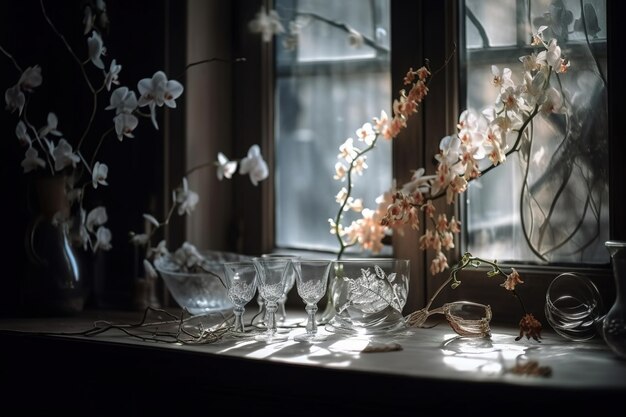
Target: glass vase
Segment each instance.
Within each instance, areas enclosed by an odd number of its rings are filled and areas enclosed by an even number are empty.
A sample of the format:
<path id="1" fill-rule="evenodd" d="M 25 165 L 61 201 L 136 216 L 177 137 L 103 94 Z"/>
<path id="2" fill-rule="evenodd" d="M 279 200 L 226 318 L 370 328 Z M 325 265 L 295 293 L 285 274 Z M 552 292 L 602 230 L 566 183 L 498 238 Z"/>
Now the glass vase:
<path id="1" fill-rule="evenodd" d="M 33 179 L 31 191 L 31 218 L 25 234 L 25 248 L 28 259 L 24 278 L 21 288 L 21 307 L 26 314 L 62 315 L 78 313 L 83 310 L 85 297 L 83 277 L 79 267 L 79 261 L 71 242 L 68 222 L 57 222 L 54 217 L 61 213 L 66 217 L 69 212 L 69 202 L 67 198 L 65 184 L 66 179 L 63 175 Z"/>
<path id="2" fill-rule="evenodd" d="M 614 303 L 606 315 L 603 324 L 603 336 L 608 346 L 618 355 L 623 358 L 626 358 L 626 308 L 623 303 L 626 301 L 626 294 L 623 293 L 626 291 L 626 284 L 624 281 L 626 278 L 626 241 L 606 241 L 605 245 L 610 254 L 614 278 L 615 282 L 616 296 Z"/>

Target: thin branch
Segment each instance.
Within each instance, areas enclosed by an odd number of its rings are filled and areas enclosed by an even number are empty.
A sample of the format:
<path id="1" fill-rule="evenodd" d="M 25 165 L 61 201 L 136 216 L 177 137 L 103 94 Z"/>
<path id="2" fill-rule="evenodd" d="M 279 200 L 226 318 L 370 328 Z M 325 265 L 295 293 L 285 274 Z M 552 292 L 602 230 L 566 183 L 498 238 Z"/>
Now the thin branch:
<path id="1" fill-rule="evenodd" d="M 478 32 L 483 44 L 482 48 L 489 48 L 490 44 L 488 36 L 484 27 L 478 19 L 474 14 L 469 7 L 465 7 L 465 13 L 468 18 L 474 25 Z"/>
<path id="2" fill-rule="evenodd" d="M 14 57 L 6 50 L 0 45 L 0 52 L 1 52 L 10 59 L 17 70 L 21 75 L 23 72 L 23 71 L 19 65 Z"/>
<path id="3" fill-rule="evenodd" d="M 304 17 L 309 17 L 326 23 L 331 26 L 338 28 L 347 33 L 352 33 L 353 29 L 348 25 L 342 22 L 332 20 L 316 13 L 308 12 L 296 12 L 294 15 Z M 385 54 L 389 54 L 390 51 L 386 48 L 382 46 L 372 39 L 360 33 L 363 39 L 364 43 L 372 48 L 378 52 Z"/>
<path id="4" fill-rule="evenodd" d="M 190 68 L 201 64 L 215 62 L 232 63 L 245 62 L 247 58 L 241 57 L 235 58 L 234 60 L 214 57 L 215 58 L 211 58 L 198 61 L 192 62 L 186 65 L 184 69 L 178 74 L 176 78 L 181 78 L 187 71 Z"/>

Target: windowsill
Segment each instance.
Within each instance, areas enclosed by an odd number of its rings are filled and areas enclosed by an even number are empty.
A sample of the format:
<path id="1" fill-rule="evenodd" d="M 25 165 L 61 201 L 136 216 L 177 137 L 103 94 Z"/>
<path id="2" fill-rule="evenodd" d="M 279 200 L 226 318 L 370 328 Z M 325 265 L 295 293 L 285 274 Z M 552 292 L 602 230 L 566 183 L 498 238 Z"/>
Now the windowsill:
<path id="1" fill-rule="evenodd" d="M 38 396 L 57 398 L 67 394 L 73 405 L 91 403 L 90 395 L 100 403 L 114 397 L 116 402 L 153 407 L 156 401 L 162 407 L 199 407 L 197 401 L 234 401 L 233 407 L 253 407 L 246 399 L 262 399 L 264 405 L 275 407 L 283 403 L 297 406 L 306 400 L 308 409 L 315 408 L 314 400 L 321 407 L 346 407 L 350 410 L 384 409 L 388 411 L 430 409 L 444 410 L 475 401 L 476 406 L 484 407 L 495 403 L 510 404 L 518 410 L 528 400 L 535 406 L 554 402 L 578 410 L 598 402 L 619 404 L 626 392 L 626 362 L 617 358 L 601 340 L 570 342 L 553 333 L 545 332 L 541 343 L 525 339 L 515 342 L 516 329 L 493 326 L 491 339 L 459 338 L 444 322 L 431 329 L 412 329 L 403 335 L 375 339 L 380 342 L 397 342 L 403 347 L 400 351 L 369 353 L 359 352 L 368 341 L 332 334 L 327 341 L 314 345 L 302 344 L 292 340 L 268 345 L 248 339 L 224 339 L 212 344 L 198 345 L 178 345 L 134 339 L 121 333 L 108 332 L 97 336 L 68 336 L 42 335 L 34 332 L 71 332 L 89 329 L 95 320 L 112 320 L 118 323 L 137 323 L 143 313 L 86 312 L 78 317 L 51 319 L 0 319 L 0 341 L 3 347 L 3 385 L 19 393 L 23 383 L 37 381 Z M 552 370 L 550 377 L 518 375 L 505 371 L 515 366 L 517 357 L 536 361 Z M 578 402 L 582 393 L 587 397 L 584 404 Z M 290 312 L 290 317 L 300 318 L 299 313 Z M 36 408 L 45 402 L 29 404 Z"/>

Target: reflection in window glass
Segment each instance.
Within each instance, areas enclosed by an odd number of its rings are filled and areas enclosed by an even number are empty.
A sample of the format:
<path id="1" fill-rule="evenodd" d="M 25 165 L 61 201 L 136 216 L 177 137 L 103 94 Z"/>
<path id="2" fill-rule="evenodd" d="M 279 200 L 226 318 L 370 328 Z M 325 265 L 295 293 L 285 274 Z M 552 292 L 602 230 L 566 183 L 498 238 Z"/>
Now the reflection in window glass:
<path id="1" fill-rule="evenodd" d="M 524 140 L 521 150 L 508 156 L 505 164 L 470 183 L 465 206 L 467 249 L 474 254 L 504 261 L 579 263 L 605 263 L 609 261 L 604 243 L 609 237 L 608 188 L 608 150 L 606 71 L 606 7 L 604 1 L 585 1 L 582 14 L 580 0 L 485 1 L 467 0 L 465 4 L 465 33 L 467 47 L 465 56 L 466 107 L 480 109 L 494 104 L 499 92 L 492 84 L 491 65 L 511 69 L 516 88 L 523 88 L 524 67 L 518 58 L 544 49 L 530 47 L 531 34 L 541 26 L 549 26 L 544 32 L 545 40 L 555 38 L 572 65 L 567 73 L 551 75 L 550 84 L 562 94 L 565 114 L 539 115 L 529 127 L 533 140 Z M 512 147 L 517 135 L 507 137 L 507 144 Z"/>
<path id="2" fill-rule="evenodd" d="M 276 51 L 276 105 L 275 120 L 276 168 L 275 179 L 276 201 L 276 243 L 280 247 L 337 251 L 337 238 L 330 234 L 329 218 L 335 218 L 339 206 L 334 199 L 343 184 L 333 179 L 339 146 L 350 136 L 356 139 L 355 131 L 383 109 L 390 113 L 391 89 L 389 61 L 389 0 L 379 0 L 364 2 L 360 0 L 341 1 L 325 0 L 278 0 L 274 6 L 281 17 L 291 20 L 298 30 L 297 44 L 286 32 L 277 38 Z M 354 179 L 353 195 L 363 199 L 365 207 L 375 207 L 375 198 L 391 187 L 391 143 L 382 140 L 368 157 L 369 166 L 363 175 Z M 340 27 L 345 24 L 367 38 L 362 45 L 351 46 L 350 33 Z M 358 217 L 356 213 L 348 212 L 345 218 L 346 225 Z"/>

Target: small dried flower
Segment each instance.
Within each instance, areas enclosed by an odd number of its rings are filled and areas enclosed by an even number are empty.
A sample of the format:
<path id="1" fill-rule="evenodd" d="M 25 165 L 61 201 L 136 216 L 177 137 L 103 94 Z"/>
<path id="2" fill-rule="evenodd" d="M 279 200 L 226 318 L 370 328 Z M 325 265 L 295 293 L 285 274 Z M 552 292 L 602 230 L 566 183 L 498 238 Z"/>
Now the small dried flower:
<path id="1" fill-rule="evenodd" d="M 505 288 L 505 289 L 510 291 L 514 291 L 517 284 L 520 284 L 525 282 L 521 280 L 519 273 L 513 268 L 511 268 L 512 270 L 511 274 L 507 275 L 507 278 L 504 283 L 503 283 L 499 285 Z"/>
<path id="2" fill-rule="evenodd" d="M 532 313 L 530 313 L 523 316 L 519 323 L 520 332 L 518 337 L 514 340 L 518 341 L 525 335 L 529 339 L 532 337 L 535 341 L 540 342 L 542 326 L 540 322 L 536 319 L 534 317 Z"/>

